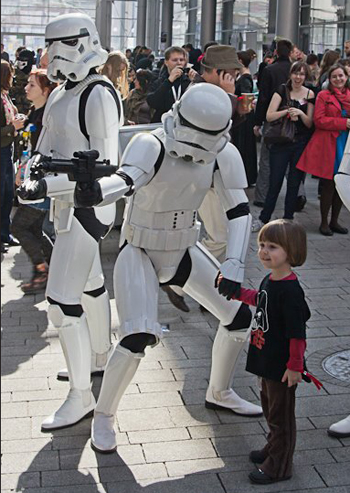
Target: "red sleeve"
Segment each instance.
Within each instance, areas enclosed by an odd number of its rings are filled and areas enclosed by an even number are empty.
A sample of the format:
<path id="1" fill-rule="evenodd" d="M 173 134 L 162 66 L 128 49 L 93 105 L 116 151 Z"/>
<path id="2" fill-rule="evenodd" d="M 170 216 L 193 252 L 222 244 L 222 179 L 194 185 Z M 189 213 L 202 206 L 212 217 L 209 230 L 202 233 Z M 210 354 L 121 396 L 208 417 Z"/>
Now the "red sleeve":
<path id="1" fill-rule="evenodd" d="M 314 116 L 314 121 L 315 127 L 325 130 L 334 131 L 342 131 L 347 129 L 347 119 L 340 116 L 339 117 L 331 116 L 326 116 L 327 107 L 326 100 L 328 91 L 321 91 L 318 95 L 316 99 L 315 109 Z"/>
<path id="2" fill-rule="evenodd" d="M 291 338 L 289 345 L 290 357 L 287 363 L 287 368 L 293 371 L 302 373 L 304 370 L 304 365 L 303 361 L 306 348 L 306 340 L 302 339 L 295 339 Z"/>
<path id="3" fill-rule="evenodd" d="M 241 288 L 239 297 L 233 299 L 236 299 L 245 303 L 252 306 L 257 306 L 257 297 L 258 291 L 254 289 Z"/>

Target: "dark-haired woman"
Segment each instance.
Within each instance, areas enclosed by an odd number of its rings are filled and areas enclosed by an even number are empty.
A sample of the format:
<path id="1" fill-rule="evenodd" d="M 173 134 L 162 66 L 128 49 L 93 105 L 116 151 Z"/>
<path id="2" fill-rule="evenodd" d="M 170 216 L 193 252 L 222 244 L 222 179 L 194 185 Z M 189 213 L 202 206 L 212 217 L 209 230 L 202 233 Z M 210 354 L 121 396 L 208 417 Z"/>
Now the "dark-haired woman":
<path id="1" fill-rule="evenodd" d="M 270 171 L 269 188 L 263 209 L 260 214 L 259 219 L 253 223 L 253 231 L 257 231 L 271 219 L 283 182 L 284 177 L 288 168 L 287 189 L 285 200 L 283 218 L 292 220 L 296 209 L 299 186 L 304 174 L 295 167 L 310 138 L 313 123 L 314 101 L 314 92 L 304 86 L 309 69 L 306 63 L 299 61 L 292 65 L 290 71 L 290 77 L 287 83 L 280 86 L 273 96 L 267 111 L 266 120 L 271 122 L 283 117 L 289 117 L 295 124 L 295 138 L 293 142 L 286 144 L 273 144 L 270 149 Z"/>
<path id="2" fill-rule="evenodd" d="M 321 91 L 317 96 L 314 120 L 316 129 L 300 160 L 297 165 L 298 169 L 314 175 L 320 177 L 321 189 L 320 203 L 321 221 L 319 229 L 320 233 L 326 236 L 331 236 L 335 233 L 346 234 L 349 230 L 339 225 L 338 219 L 342 205 L 342 202 L 335 187 L 334 176 L 337 172 L 343 155 L 350 126 L 350 84 L 346 69 L 342 64 L 335 64 L 330 69 L 328 73 L 329 84 L 328 89 Z M 327 219 L 331 210 L 330 221 Z"/>
<path id="3" fill-rule="evenodd" d="M 1 191 L 1 253 L 6 253 L 7 249 L 7 245 L 19 245 L 12 237 L 10 233 L 10 215 L 13 203 L 14 193 L 14 173 L 12 157 L 13 151 L 13 143 L 18 131 L 23 128 L 25 121 L 25 115 L 19 115 L 17 109 L 12 102 L 9 96 L 9 91 L 12 86 L 13 78 L 13 71 L 9 63 L 5 60 L 1 60 L 1 173 L 0 177 Z"/>
<path id="4" fill-rule="evenodd" d="M 125 119 L 130 124 L 146 124 L 150 123 L 154 110 L 151 109 L 146 100 L 150 85 L 153 80 L 153 76 L 150 70 L 138 69 L 136 72 L 136 76 L 134 82 L 135 87 L 129 94 L 124 103 Z"/>
<path id="5" fill-rule="evenodd" d="M 47 283 L 48 273 L 48 266 L 52 251 L 52 243 L 49 234 L 44 234 L 43 229 L 43 224 L 48 215 L 50 204 L 50 199 L 46 198 L 44 202 L 33 204 L 20 204 L 13 219 L 11 230 L 18 240 L 31 261 L 33 266 L 33 274 L 31 280 L 22 284 L 21 289 L 26 294 L 32 294 L 44 291 Z M 41 69 L 37 69 L 30 73 L 25 90 L 28 100 L 33 103 L 27 122 L 31 129 L 30 139 L 32 149 L 35 149 L 42 127 L 42 119 L 47 99 L 50 94 L 57 85 L 49 80 L 46 74 L 46 70 Z M 20 168 L 16 178 L 16 183 L 19 187 L 21 183 Z"/>
<path id="6" fill-rule="evenodd" d="M 252 108 L 252 111 L 246 115 L 245 120 L 231 131 L 232 137 L 232 142 L 238 149 L 242 157 L 247 177 L 248 186 L 252 186 L 256 183 L 257 175 L 257 157 L 256 140 L 253 129 L 254 127 L 254 112 Z M 237 54 L 240 62 L 242 65 L 239 78 L 237 78 L 235 86 L 236 87 L 235 94 L 239 97 L 245 93 L 253 93 L 253 80 L 250 72 L 249 65 L 251 63 L 252 57 L 248 51 L 242 51 Z"/>

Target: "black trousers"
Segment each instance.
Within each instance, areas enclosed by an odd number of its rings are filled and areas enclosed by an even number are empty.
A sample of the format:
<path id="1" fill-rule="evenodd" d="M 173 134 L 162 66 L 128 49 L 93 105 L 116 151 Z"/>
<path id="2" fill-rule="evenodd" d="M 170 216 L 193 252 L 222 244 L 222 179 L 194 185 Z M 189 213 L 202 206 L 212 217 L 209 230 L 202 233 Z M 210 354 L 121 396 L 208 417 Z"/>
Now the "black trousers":
<path id="1" fill-rule="evenodd" d="M 263 449 L 266 455 L 266 459 L 260 467 L 267 475 L 273 478 L 280 478 L 292 476 L 292 463 L 296 440 L 295 398 L 295 394 L 297 385 L 288 388 L 287 383 L 278 382 L 262 378 L 261 401 L 264 415 L 269 427 L 269 433 L 267 439 L 267 444 Z"/>
<path id="2" fill-rule="evenodd" d="M 12 221 L 11 230 L 13 234 L 19 241 L 21 245 L 29 257 L 34 266 L 45 262 L 49 263 L 53 247 L 51 242 L 43 232 L 42 226 L 47 212 L 46 210 L 35 208 L 28 205 L 20 205 Z"/>

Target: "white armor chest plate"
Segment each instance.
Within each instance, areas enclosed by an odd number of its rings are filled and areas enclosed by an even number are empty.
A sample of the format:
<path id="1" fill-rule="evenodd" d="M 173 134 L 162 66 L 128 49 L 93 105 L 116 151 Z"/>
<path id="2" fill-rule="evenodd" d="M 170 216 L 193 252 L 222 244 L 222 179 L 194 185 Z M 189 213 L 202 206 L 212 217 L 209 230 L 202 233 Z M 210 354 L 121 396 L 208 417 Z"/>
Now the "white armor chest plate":
<path id="1" fill-rule="evenodd" d="M 165 153 L 163 161 L 157 174 L 148 184 L 137 191 L 134 197 L 134 202 L 140 209 L 151 212 L 180 211 L 190 210 L 195 212 L 199 207 L 212 183 L 214 166 L 214 162 L 209 165 L 197 165 L 178 158 L 173 158 Z"/>
<path id="2" fill-rule="evenodd" d="M 178 159 L 173 158 L 166 154 L 158 172 L 150 182 L 137 191 L 130 202 L 124 229 L 127 241 L 135 246 L 149 250 L 164 251 L 182 251 L 196 243 L 199 235 L 200 225 L 197 221 L 197 211 L 212 183 L 214 163 L 206 166 L 198 165 Z"/>
<path id="3" fill-rule="evenodd" d="M 75 95 L 74 90 L 66 90 L 64 88 L 58 90 L 50 106 L 50 111 L 46 112 L 43 123 L 47 128 L 50 147 L 53 157 L 67 159 L 73 156 L 73 152 L 79 150 L 89 150 L 89 144 L 87 140 L 80 130 L 79 119 L 79 105 L 80 95 Z"/>

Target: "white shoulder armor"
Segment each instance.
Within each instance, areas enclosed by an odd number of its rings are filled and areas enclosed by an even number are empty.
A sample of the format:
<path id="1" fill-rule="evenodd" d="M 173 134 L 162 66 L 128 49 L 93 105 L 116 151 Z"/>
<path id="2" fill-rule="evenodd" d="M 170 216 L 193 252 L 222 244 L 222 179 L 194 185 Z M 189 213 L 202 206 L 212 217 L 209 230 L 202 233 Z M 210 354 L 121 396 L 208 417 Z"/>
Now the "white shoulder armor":
<path id="1" fill-rule="evenodd" d="M 225 189 L 245 189 L 248 185 L 244 165 L 240 154 L 237 148 L 232 144 L 228 143 L 222 151 L 218 154 L 216 159 L 217 163 L 222 179 Z"/>
<path id="2" fill-rule="evenodd" d="M 154 167 L 157 161 L 161 157 L 162 149 L 161 141 L 151 133 L 145 133 L 147 132 L 137 134 L 131 139 L 124 152 L 121 159 L 121 167 L 133 166 L 147 173 L 150 173 Z"/>

